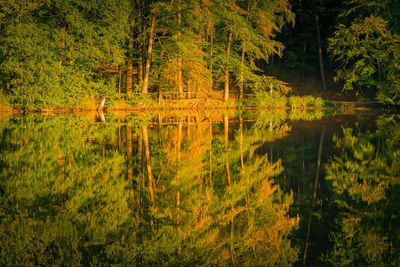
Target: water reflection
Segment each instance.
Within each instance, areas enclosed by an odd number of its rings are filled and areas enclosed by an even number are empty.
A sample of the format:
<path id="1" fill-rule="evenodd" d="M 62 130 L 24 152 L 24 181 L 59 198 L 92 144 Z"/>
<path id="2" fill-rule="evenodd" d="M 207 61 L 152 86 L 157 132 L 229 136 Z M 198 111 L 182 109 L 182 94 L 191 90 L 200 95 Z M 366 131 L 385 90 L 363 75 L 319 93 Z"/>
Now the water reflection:
<path id="1" fill-rule="evenodd" d="M 379 266 L 386 265 L 400 266 L 399 252 L 400 234 L 400 211 L 399 207 L 400 199 L 400 133 L 399 116 L 395 117 L 381 118 L 377 121 L 378 127 L 376 132 L 358 133 L 348 128 L 343 130 L 345 135 L 341 138 L 333 137 L 339 153 L 331 159 L 327 167 L 327 179 L 332 184 L 333 198 L 338 207 L 334 230 L 329 234 L 334 248 L 325 255 L 325 261 L 334 265 L 341 265 L 350 264 Z"/>
<path id="2" fill-rule="evenodd" d="M 323 169 L 318 182 L 315 178 L 320 135 L 314 140 L 302 130 L 301 143 L 292 141 L 301 135 L 294 134 L 302 122 L 294 122 L 294 119 L 310 120 L 324 116 L 321 110 L 301 115 L 303 111 L 266 110 L 254 112 L 209 112 L 202 114 L 154 114 L 149 116 L 106 114 L 95 120 L 75 115 L 42 116 L 34 115 L 3 117 L 0 122 L 1 136 L 0 155 L 1 179 L 1 265 L 92 264 L 151 265 L 290 265 L 303 261 L 305 244 L 309 241 L 308 263 L 325 262 L 333 265 L 392 262 L 398 258 L 396 251 L 398 240 L 398 209 L 396 202 L 399 174 L 399 129 L 395 120 L 381 121 L 373 138 L 379 145 L 372 150 L 367 141 L 346 131 L 343 137 L 335 138 L 336 146 L 342 149 L 336 156 L 330 155 L 333 144 L 327 141 L 323 149 L 322 162 L 328 162 L 326 173 Z M 367 172 L 374 170 L 367 180 L 355 177 L 347 163 L 353 158 L 360 161 L 360 156 Z M 326 140 L 331 140 L 333 132 L 328 122 Z M 321 129 L 321 123 L 317 122 L 311 129 Z M 320 237 L 326 238 L 322 246 L 317 242 Z M 376 230 L 368 232 L 373 220 Z M 377 160 L 370 166 L 371 157 Z M 366 247 L 368 242 L 376 247 Z M 310 205 L 316 206 L 310 213 Z M 314 234 L 323 229 L 323 234 Z"/>

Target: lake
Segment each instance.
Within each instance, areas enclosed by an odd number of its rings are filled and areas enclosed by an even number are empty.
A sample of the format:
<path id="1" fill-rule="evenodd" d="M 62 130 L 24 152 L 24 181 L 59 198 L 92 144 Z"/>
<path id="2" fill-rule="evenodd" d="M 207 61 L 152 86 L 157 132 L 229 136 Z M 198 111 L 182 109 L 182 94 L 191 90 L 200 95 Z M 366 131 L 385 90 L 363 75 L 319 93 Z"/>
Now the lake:
<path id="1" fill-rule="evenodd" d="M 327 114 L 324 110 L 276 110 L 237 111 L 232 110 L 195 112 L 181 110 L 162 113 L 97 113 L 42 115 L 36 114 L 0 116 L 0 193 L 1 197 L 0 214 L 0 265 L 139 265 L 196 266 L 200 265 L 253 266 L 335 266 L 339 265 L 372 266 L 400 266 L 400 115 L 380 115 L 375 112 Z"/>

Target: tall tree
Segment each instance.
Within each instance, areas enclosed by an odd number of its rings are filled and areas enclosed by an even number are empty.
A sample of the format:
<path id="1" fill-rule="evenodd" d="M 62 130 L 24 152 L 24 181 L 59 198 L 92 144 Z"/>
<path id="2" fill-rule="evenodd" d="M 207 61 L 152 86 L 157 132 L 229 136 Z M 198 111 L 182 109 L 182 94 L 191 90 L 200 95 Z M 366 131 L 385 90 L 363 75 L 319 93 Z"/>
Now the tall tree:
<path id="1" fill-rule="evenodd" d="M 400 70 L 398 63 L 400 56 L 400 32 L 397 27 L 399 24 L 398 15 L 400 11 L 399 5 L 395 5 L 393 1 L 360 1 L 348 1 L 351 8 L 343 13 L 342 23 L 337 28 L 333 37 L 329 39 L 329 49 L 334 59 L 340 63 L 337 72 L 336 79 L 343 79 L 345 83 L 344 90 L 351 90 L 356 89 L 361 91 L 364 89 L 369 88 L 376 91 L 376 95 L 378 100 L 383 103 L 396 104 L 400 104 L 400 82 L 399 78 Z"/>
<path id="2" fill-rule="evenodd" d="M 94 3 L 73 0 L 61 1 L 47 1 L 41 2 L 24 0 L 22 1 L 2 1 L 1 6 L 4 13 L 1 25 L 1 35 L 0 40 L 1 46 L 0 71 L 3 82 L 9 90 L 12 103 L 21 107 L 64 107 L 77 105 L 89 97 L 107 96 L 111 97 L 115 96 L 115 80 L 99 71 L 111 65 L 120 65 L 125 58 L 123 46 L 128 30 L 127 22 L 129 11 L 129 6 L 127 0 L 117 1 L 98 1 Z"/>

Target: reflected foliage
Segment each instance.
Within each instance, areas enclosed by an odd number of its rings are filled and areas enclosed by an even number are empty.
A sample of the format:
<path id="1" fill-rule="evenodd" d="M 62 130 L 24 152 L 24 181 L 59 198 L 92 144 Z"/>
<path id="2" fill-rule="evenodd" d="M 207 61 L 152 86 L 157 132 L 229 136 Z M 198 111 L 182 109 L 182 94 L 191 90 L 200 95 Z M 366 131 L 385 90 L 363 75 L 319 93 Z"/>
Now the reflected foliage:
<path id="1" fill-rule="evenodd" d="M 127 220 L 129 213 L 126 190 L 127 183 L 122 177 L 124 156 L 114 151 L 103 150 L 103 146 L 93 139 L 101 140 L 105 126 L 90 124 L 87 120 L 74 116 L 42 117 L 33 115 L 10 118 L 6 127 L 1 129 L 1 227 L 0 233 L 2 241 L 1 252 L 1 265 L 20 265 L 31 264 L 36 265 L 87 264 L 105 261 L 105 248 L 109 245 L 110 237 L 118 236 L 120 226 Z"/>
<path id="2" fill-rule="evenodd" d="M 219 117 L 175 117 L 176 124 L 164 124 L 162 119 L 155 117 L 143 118 L 131 116 L 122 119 L 106 114 L 106 123 L 94 123 L 84 117 L 72 115 L 44 116 L 32 115 L 3 118 L 1 122 L 1 152 L 0 161 L 1 217 L 0 232 L 2 243 L 0 250 L 1 265 L 88 265 L 107 264 L 130 265 L 265 265 L 269 266 L 294 264 L 298 251 L 287 237 L 298 223 L 297 217 L 288 215 L 293 195 L 283 192 L 273 179 L 283 171 L 281 160 L 272 161 L 267 154 L 259 153 L 260 147 L 268 140 L 276 140 L 287 134 L 290 127 L 281 123 L 271 115 L 272 126 L 261 123 L 244 123 L 240 116 L 240 126 L 225 115 L 222 123 Z"/>
<path id="3" fill-rule="evenodd" d="M 324 256 L 325 261 L 333 265 L 350 265 L 397 266 L 400 262 L 400 256 L 398 251 L 399 243 L 399 215 L 400 151 L 400 137 L 399 116 L 388 118 L 381 118 L 378 122 L 378 131 L 371 133 L 362 133 L 354 134 L 351 129 L 345 129 L 343 138 L 334 138 L 339 154 L 332 159 L 327 167 L 327 178 L 331 183 L 334 194 L 334 200 L 337 204 L 339 209 L 339 216 L 335 219 L 336 229 L 330 233 L 334 248 Z"/>
<path id="4" fill-rule="evenodd" d="M 400 129 L 398 116 L 379 118 L 376 131 L 356 133 L 348 127 L 333 139 L 336 151 L 333 155 L 328 141 L 324 141 L 320 178 L 316 179 L 318 147 L 318 142 L 325 133 L 325 140 L 330 139 L 331 126 L 315 131 L 321 124 L 307 121 L 322 115 L 318 110 L 310 113 L 280 110 L 263 110 L 256 112 L 223 113 L 213 112 L 193 115 L 193 113 L 136 115 L 103 114 L 102 119 L 73 115 L 42 116 L 32 115 L 2 117 L 0 121 L 0 211 L 1 265 L 162 265 L 173 266 L 204 265 L 285 266 L 303 262 L 307 265 L 399 265 L 399 219 Z M 292 117 L 308 122 L 293 122 Z"/>

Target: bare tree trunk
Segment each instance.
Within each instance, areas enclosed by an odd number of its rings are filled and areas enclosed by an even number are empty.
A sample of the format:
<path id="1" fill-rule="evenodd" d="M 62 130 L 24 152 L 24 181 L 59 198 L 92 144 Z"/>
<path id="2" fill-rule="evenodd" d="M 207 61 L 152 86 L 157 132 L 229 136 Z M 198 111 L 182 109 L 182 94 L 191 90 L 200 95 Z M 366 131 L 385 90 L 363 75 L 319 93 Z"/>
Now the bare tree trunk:
<path id="1" fill-rule="evenodd" d="M 231 221 L 230 238 L 230 252 L 231 256 L 232 266 L 236 266 L 235 254 L 234 247 L 234 218 L 232 214 Z M 231 208 L 233 211 L 233 206 L 231 203 Z"/>
<path id="2" fill-rule="evenodd" d="M 210 140 L 209 144 L 210 148 L 209 153 L 209 183 L 211 186 L 212 182 L 212 141 L 213 137 L 212 128 L 212 122 L 211 117 L 208 118 L 209 122 L 209 135 Z"/>
<path id="3" fill-rule="evenodd" d="M 211 29 L 210 38 L 210 72 L 211 76 L 210 85 L 210 93 L 212 93 L 213 87 L 213 61 L 214 39 L 213 34 Z"/>
<path id="4" fill-rule="evenodd" d="M 128 158 L 127 163 L 128 166 L 126 167 L 128 168 L 127 172 L 127 176 L 129 183 L 129 197 L 130 201 L 132 201 L 134 196 L 133 185 L 133 171 L 132 156 L 133 152 L 132 143 L 132 126 L 127 125 L 126 127 L 126 131 L 127 157 Z"/>
<path id="5" fill-rule="evenodd" d="M 128 47 L 129 51 L 128 52 L 127 69 L 126 86 L 126 92 L 127 94 L 131 94 L 132 93 L 133 81 L 132 77 L 133 69 L 133 52 L 134 46 L 133 29 L 134 23 L 133 19 L 132 19 L 130 27 L 130 34 L 129 38 Z"/>
<path id="6" fill-rule="evenodd" d="M 151 55 L 154 41 L 155 23 L 156 23 L 155 19 L 155 15 L 151 15 L 151 22 L 148 34 L 149 36 L 147 53 L 146 58 L 145 70 L 144 77 L 142 92 L 143 93 L 147 94 L 148 92 L 148 86 L 150 69 L 151 59 Z"/>
<path id="7" fill-rule="evenodd" d="M 145 44 L 146 38 L 144 34 L 141 34 L 140 39 L 137 43 L 137 47 L 138 51 L 140 51 L 139 61 L 137 62 L 138 66 L 138 70 L 137 77 L 138 77 L 137 81 L 142 87 L 143 85 L 144 74 L 145 64 L 145 56 L 146 58 Z M 145 24 L 144 17 L 144 5 L 143 1 L 139 0 L 136 0 L 136 8 L 139 12 L 139 15 L 140 21 L 138 22 L 140 27 L 140 33 L 144 33 L 144 22 Z"/>
<path id="8" fill-rule="evenodd" d="M 181 156 L 181 152 L 182 134 L 182 130 L 183 126 L 182 121 L 179 121 L 178 125 L 177 134 L 177 156 L 178 166 L 180 166 Z M 177 222 L 179 226 L 180 218 L 179 214 L 180 208 L 180 192 L 178 188 L 176 195 L 177 209 Z M 180 185 L 179 177 L 177 183 L 179 187 L 179 183 Z"/>
<path id="9" fill-rule="evenodd" d="M 228 150 L 229 146 L 229 119 L 227 115 L 224 115 L 224 135 L 225 145 L 226 163 L 226 170 L 227 174 L 228 186 L 230 186 L 231 182 L 230 168 L 229 165 L 229 154 Z"/>
<path id="10" fill-rule="evenodd" d="M 244 165 L 243 148 L 243 120 L 242 115 L 239 115 L 239 121 L 240 127 L 239 125 L 240 129 L 239 128 L 240 132 L 240 155 L 241 167 L 243 173 Z"/>
<path id="11" fill-rule="evenodd" d="M 106 122 L 105 116 L 102 110 L 98 110 L 98 114 L 101 122 L 103 123 L 107 123 Z"/>
<path id="12" fill-rule="evenodd" d="M 320 165 L 322 150 L 324 138 L 325 130 L 326 126 L 324 124 L 323 126 L 320 140 L 318 153 L 317 164 L 316 169 L 317 167 L 316 174 L 314 184 L 313 195 L 312 202 L 309 213 L 307 228 L 307 232 L 305 246 L 303 258 L 303 266 L 306 266 L 307 250 L 308 250 L 311 227 L 312 212 L 315 205 L 317 190 L 318 186 L 319 174 Z"/>
<path id="13" fill-rule="evenodd" d="M 327 89 L 325 77 L 324 67 L 322 54 L 322 50 L 320 33 L 319 20 L 318 15 L 315 16 L 316 20 L 316 28 L 317 32 L 318 48 L 319 55 L 320 71 L 323 88 L 323 91 L 326 91 Z"/>
<path id="14" fill-rule="evenodd" d="M 154 205 L 154 191 L 153 187 L 154 181 L 153 183 L 153 178 L 150 161 L 150 152 L 148 138 L 148 130 L 147 125 L 143 125 L 145 126 L 142 126 L 142 130 L 144 143 L 145 154 L 147 171 L 148 184 L 150 200 L 151 204 Z"/>
<path id="15" fill-rule="evenodd" d="M 102 98 L 97 109 L 99 111 L 103 111 L 105 105 L 106 97 L 105 96 L 103 97 Z"/>
<path id="16" fill-rule="evenodd" d="M 240 82 L 240 86 L 239 99 L 241 102 L 243 98 L 244 84 L 244 66 L 245 52 L 244 45 L 246 44 L 243 44 L 243 46 L 241 54 L 241 65 Z"/>
<path id="17" fill-rule="evenodd" d="M 118 67 L 118 92 L 120 95 L 121 91 L 122 77 L 122 68 L 120 64 Z"/>
<path id="18" fill-rule="evenodd" d="M 183 92 L 182 73 L 182 54 L 179 50 L 178 55 L 178 74 L 177 76 L 178 92 L 181 93 Z M 181 40 L 181 27 L 182 23 L 181 6 L 181 0 L 178 0 L 178 25 L 179 29 L 178 34 L 178 42 L 182 41 Z"/>
<path id="19" fill-rule="evenodd" d="M 245 48 L 246 44 L 243 40 L 242 44 L 241 59 L 241 66 L 240 83 L 239 99 L 241 102 L 243 98 L 244 88 L 244 68 L 245 52 Z M 250 11 L 250 1 L 248 1 L 247 10 L 246 21 L 249 17 Z"/>
<path id="20" fill-rule="evenodd" d="M 229 65 L 228 61 L 227 64 L 225 68 L 225 76 L 224 93 L 224 101 L 228 101 L 229 97 L 229 68 L 228 63 Z M 226 52 L 227 58 L 227 60 L 229 60 L 230 52 L 231 49 L 232 33 L 233 32 L 229 31 L 228 35 Z"/>
<path id="21" fill-rule="evenodd" d="M 138 64 L 137 63 L 138 68 L 137 79 L 139 85 L 142 85 L 143 81 L 143 57 L 139 57 Z"/>
<path id="22" fill-rule="evenodd" d="M 142 1 L 136 0 L 138 6 L 140 10 L 141 25 L 141 36 L 140 49 L 141 53 L 139 65 L 138 73 L 139 77 L 138 81 L 141 86 L 143 86 L 144 72 L 145 66 L 146 50 L 145 48 L 146 38 L 144 34 L 143 35 L 145 26 L 144 23 L 145 23 L 144 16 L 144 5 Z"/>

